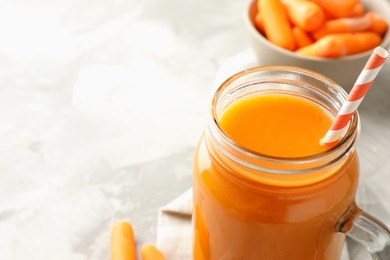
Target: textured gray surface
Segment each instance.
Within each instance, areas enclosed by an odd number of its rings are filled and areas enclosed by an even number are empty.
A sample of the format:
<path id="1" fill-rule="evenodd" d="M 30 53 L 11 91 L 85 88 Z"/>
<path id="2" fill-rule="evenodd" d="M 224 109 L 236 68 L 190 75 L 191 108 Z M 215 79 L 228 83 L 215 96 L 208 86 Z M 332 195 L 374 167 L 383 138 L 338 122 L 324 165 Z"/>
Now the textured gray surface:
<path id="1" fill-rule="evenodd" d="M 210 89 L 219 66 L 225 59 L 247 46 L 242 18 L 244 2 L 220 1 L 116 0 L 112 1 L 78 0 L 47 1 L 0 0 L 0 249 L 0 259 L 108 259 L 109 235 L 111 226 L 116 220 L 125 219 L 134 223 L 138 246 L 156 241 L 157 209 L 191 186 L 191 164 L 193 149 L 204 127 Z"/>
<path id="2" fill-rule="evenodd" d="M 220 65 L 230 56 L 248 47 L 242 17 L 246 1 L 215 1 L 119 0 L 112 1 L 76 0 L 47 1 L 0 0 L 0 259 L 78 259 L 108 259 L 108 241 L 111 224 L 116 220 L 125 219 L 134 223 L 138 245 L 155 242 L 157 209 L 190 187 L 192 151 L 204 126 L 210 93 L 215 75 Z M 361 108 L 362 122 L 362 135 L 358 144 L 362 163 L 362 191 L 358 198 L 363 207 L 390 225 L 389 211 L 390 145 L 390 67 L 386 66 Z"/>

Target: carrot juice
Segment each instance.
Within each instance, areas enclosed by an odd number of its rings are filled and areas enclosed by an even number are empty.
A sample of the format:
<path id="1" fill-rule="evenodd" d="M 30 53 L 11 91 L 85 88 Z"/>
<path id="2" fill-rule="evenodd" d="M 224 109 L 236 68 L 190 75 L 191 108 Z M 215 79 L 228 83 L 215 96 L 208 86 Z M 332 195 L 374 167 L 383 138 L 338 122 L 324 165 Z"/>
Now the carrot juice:
<path id="1" fill-rule="evenodd" d="M 338 221 L 354 202 L 358 178 L 358 159 L 352 142 L 343 141 L 333 146 L 322 146 L 319 142 L 331 125 L 333 108 L 328 99 L 317 100 L 316 90 L 311 88 L 305 90 L 305 85 L 289 88 L 294 82 L 265 82 L 255 83 L 251 77 L 247 86 L 243 86 L 241 81 L 236 88 L 230 86 L 236 81 L 228 81 L 215 97 L 213 104 L 213 117 L 200 141 L 195 153 L 193 181 L 194 202 L 193 221 L 194 238 L 193 243 L 193 259 L 230 259 L 249 260 L 253 259 L 278 260 L 334 260 L 339 259 L 346 235 L 338 231 Z M 355 128 L 349 138 L 355 139 Z"/>
<path id="2" fill-rule="evenodd" d="M 279 157 L 300 157 L 315 154 L 326 150 L 329 147 L 320 145 L 319 141 L 326 133 L 330 127 L 332 122 L 332 118 L 317 106 L 302 99 L 286 95 L 258 95 L 240 101 L 232 105 L 224 112 L 219 120 L 222 127 L 226 134 L 239 144 L 257 152 Z"/>

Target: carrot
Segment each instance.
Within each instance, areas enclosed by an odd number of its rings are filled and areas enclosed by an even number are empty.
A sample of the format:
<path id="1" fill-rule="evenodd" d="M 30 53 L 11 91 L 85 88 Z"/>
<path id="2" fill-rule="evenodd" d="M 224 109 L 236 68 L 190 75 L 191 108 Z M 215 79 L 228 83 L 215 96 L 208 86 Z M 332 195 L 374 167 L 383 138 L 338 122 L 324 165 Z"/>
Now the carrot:
<path id="1" fill-rule="evenodd" d="M 338 33 L 347 33 L 367 31 L 372 31 L 377 33 L 381 35 L 387 30 L 387 25 L 386 21 L 373 12 L 370 12 L 365 15 L 360 17 L 341 18 L 327 21 L 326 21 L 322 27 L 311 34 L 316 40 L 326 35 Z"/>
<path id="2" fill-rule="evenodd" d="M 281 0 L 286 7 L 287 12 L 292 22 L 297 26 L 306 31 L 311 31 L 315 30 L 321 26 L 325 20 L 325 16 L 323 11 L 321 7 L 316 3 L 305 0 Z"/>
<path id="3" fill-rule="evenodd" d="M 281 1 L 282 0 L 261 0 L 259 3 L 263 19 L 265 34 L 269 41 L 280 47 L 290 50 L 295 50 L 296 46 L 292 31 L 285 8 Z"/>
<path id="4" fill-rule="evenodd" d="M 258 12 L 255 17 L 254 22 L 254 23 L 256 27 L 260 32 L 264 34 L 265 33 L 262 15 L 261 12 Z"/>
<path id="5" fill-rule="evenodd" d="M 324 11 L 328 13 L 332 16 L 336 18 L 347 17 L 348 15 L 354 7 L 359 1 L 360 0 L 312 0 L 312 2 L 314 2 L 324 9 Z"/>
<path id="6" fill-rule="evenodd" d="M 316 39 L 318 39 L 330 34 L 343 33 L 349 33 L 362 31 L 366 30 L 370 27 L 371 23 L 370 19 L 369 18 L 365 16 L 361 16 L 363 17 L 345 18 L 341 18 L 330 20 L 325 22 L 323 26 L 311 34 Z"/>
<path id="7" fill-rule="evenodd" d="M 331 14 L 325 10 L 321 7 L 324 13 L 325 20 L 324 18 L 325 21 L 331 20 L 336 18 Z"/>
<path id="8" fill-rule="evenodd" d="M 136 254 L 134 234 L 133 229 L 131 224 L 125 221 L 120 221 L 115 223 L 113 227 L 111 232 L 110 251 L 111 260 L 136 260 Z"/>
<path id="9" fill-rule="evenodd" d="M 149 244 L 148 245 L 144 245 L 141 249 L 141 254 L 142 260 L 165 260 L 165 256 L 153 245 Z"/>
<path id="10" fill-rule="evenodd" d="M 355 4 L 350 11 L 347 16 L 348 17 L 356 17 L 364 15 L 365 11 L 365 9 L 363 5 L 359 2 Z"/>
<path id="11" fill-rule="evenodd" d="M 297 44 L 297 48 L 301 48 L 311 44 L 314 42 L 310 37 L 305 31 L 298 27 L 295 27 L 292 29 L 295 40 Z"/>
<path id="12" fill-rule="evenodd" d="M 349 33 L 328 35 L 320 39 L 314 43 L 305 47 L 298 49 L 295 53 L 306 56 L 312 56 L 330 58 L 337 58 L 342 56 L 355 54 L 370 50 L 377 46 L 381 43 L 381 38 L 378 34 L 371 32 L 363 32 L 359 33 Z"/>
<path id="13" fill-rule="evenodd" d="M 388 28 L 388 25 L 386 21 L 376 13 L 372 12 L 367 12 L 365 16 L 367 16 L 371 21 L 371 25 L 369 29 L 369 31 L 375 32 L 381 35 L 384 35 L 386 32 Z"/>

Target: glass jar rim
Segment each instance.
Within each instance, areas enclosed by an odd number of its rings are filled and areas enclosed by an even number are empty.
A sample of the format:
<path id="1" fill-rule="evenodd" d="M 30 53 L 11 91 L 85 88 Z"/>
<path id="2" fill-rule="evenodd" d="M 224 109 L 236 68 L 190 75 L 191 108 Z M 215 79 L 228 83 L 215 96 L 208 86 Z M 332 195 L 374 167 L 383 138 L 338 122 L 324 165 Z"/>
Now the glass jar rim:
<path id="1" fill-rule="evenodd" d="M 295 164 L 295 165 L 311 163 L 328 158 L 334 158 L 330 160 L 334 161 L 342 156 L 354 147 L 354 143 L 358 136 L 360 128 L 359 117 L 358 112 L 355 112 L 350 122 L 348 129 L 345 134 L 339 142 L 327 150 L 311 155 L 299 157 L 282 157 L 274 156 L 254 151 L 234 141 L 224 130 L 219 122 L 217 111 L 218 100 L 224 90 L 234 82 L 244 76 L 253 73 L 264 71 L 279 71 L 303 74 L 310 77 L 323 82 L 328 82 L 327 87 L 332 88 L 332 91 L 340 95 L 344 103 L 347 98 L 347 94 L 344 89 L 335 82 L 323 75 L 308 69 L 292 66 L 271 65 L 269 66 L 260 66 L 247 69 L 237 73 L 225 80 L 215 92 L 212 102 L 211 116 L 212 118 L 211 122 L 217 130 L 219 137 L 231 147 L 251 158 L 268 161 L 275 163 L 288 164 Z"/>

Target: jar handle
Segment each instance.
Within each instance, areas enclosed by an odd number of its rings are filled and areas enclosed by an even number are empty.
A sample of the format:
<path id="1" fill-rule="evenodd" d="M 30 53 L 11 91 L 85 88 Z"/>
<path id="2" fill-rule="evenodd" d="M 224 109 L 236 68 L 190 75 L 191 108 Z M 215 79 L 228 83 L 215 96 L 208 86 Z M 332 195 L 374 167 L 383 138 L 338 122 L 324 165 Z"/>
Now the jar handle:
<path id="1" fill-rule="evenodd" d="M 343 232 L 350 238 L 366 248 L 371 255 L 374 260 L 390 260 L 390 231 L 383 223 L 367 213 L 358 208 L 356 204 L 350 206 L 343 216 L 340 219 L 337 224 L 337 228 L 339 232 Z"/>

